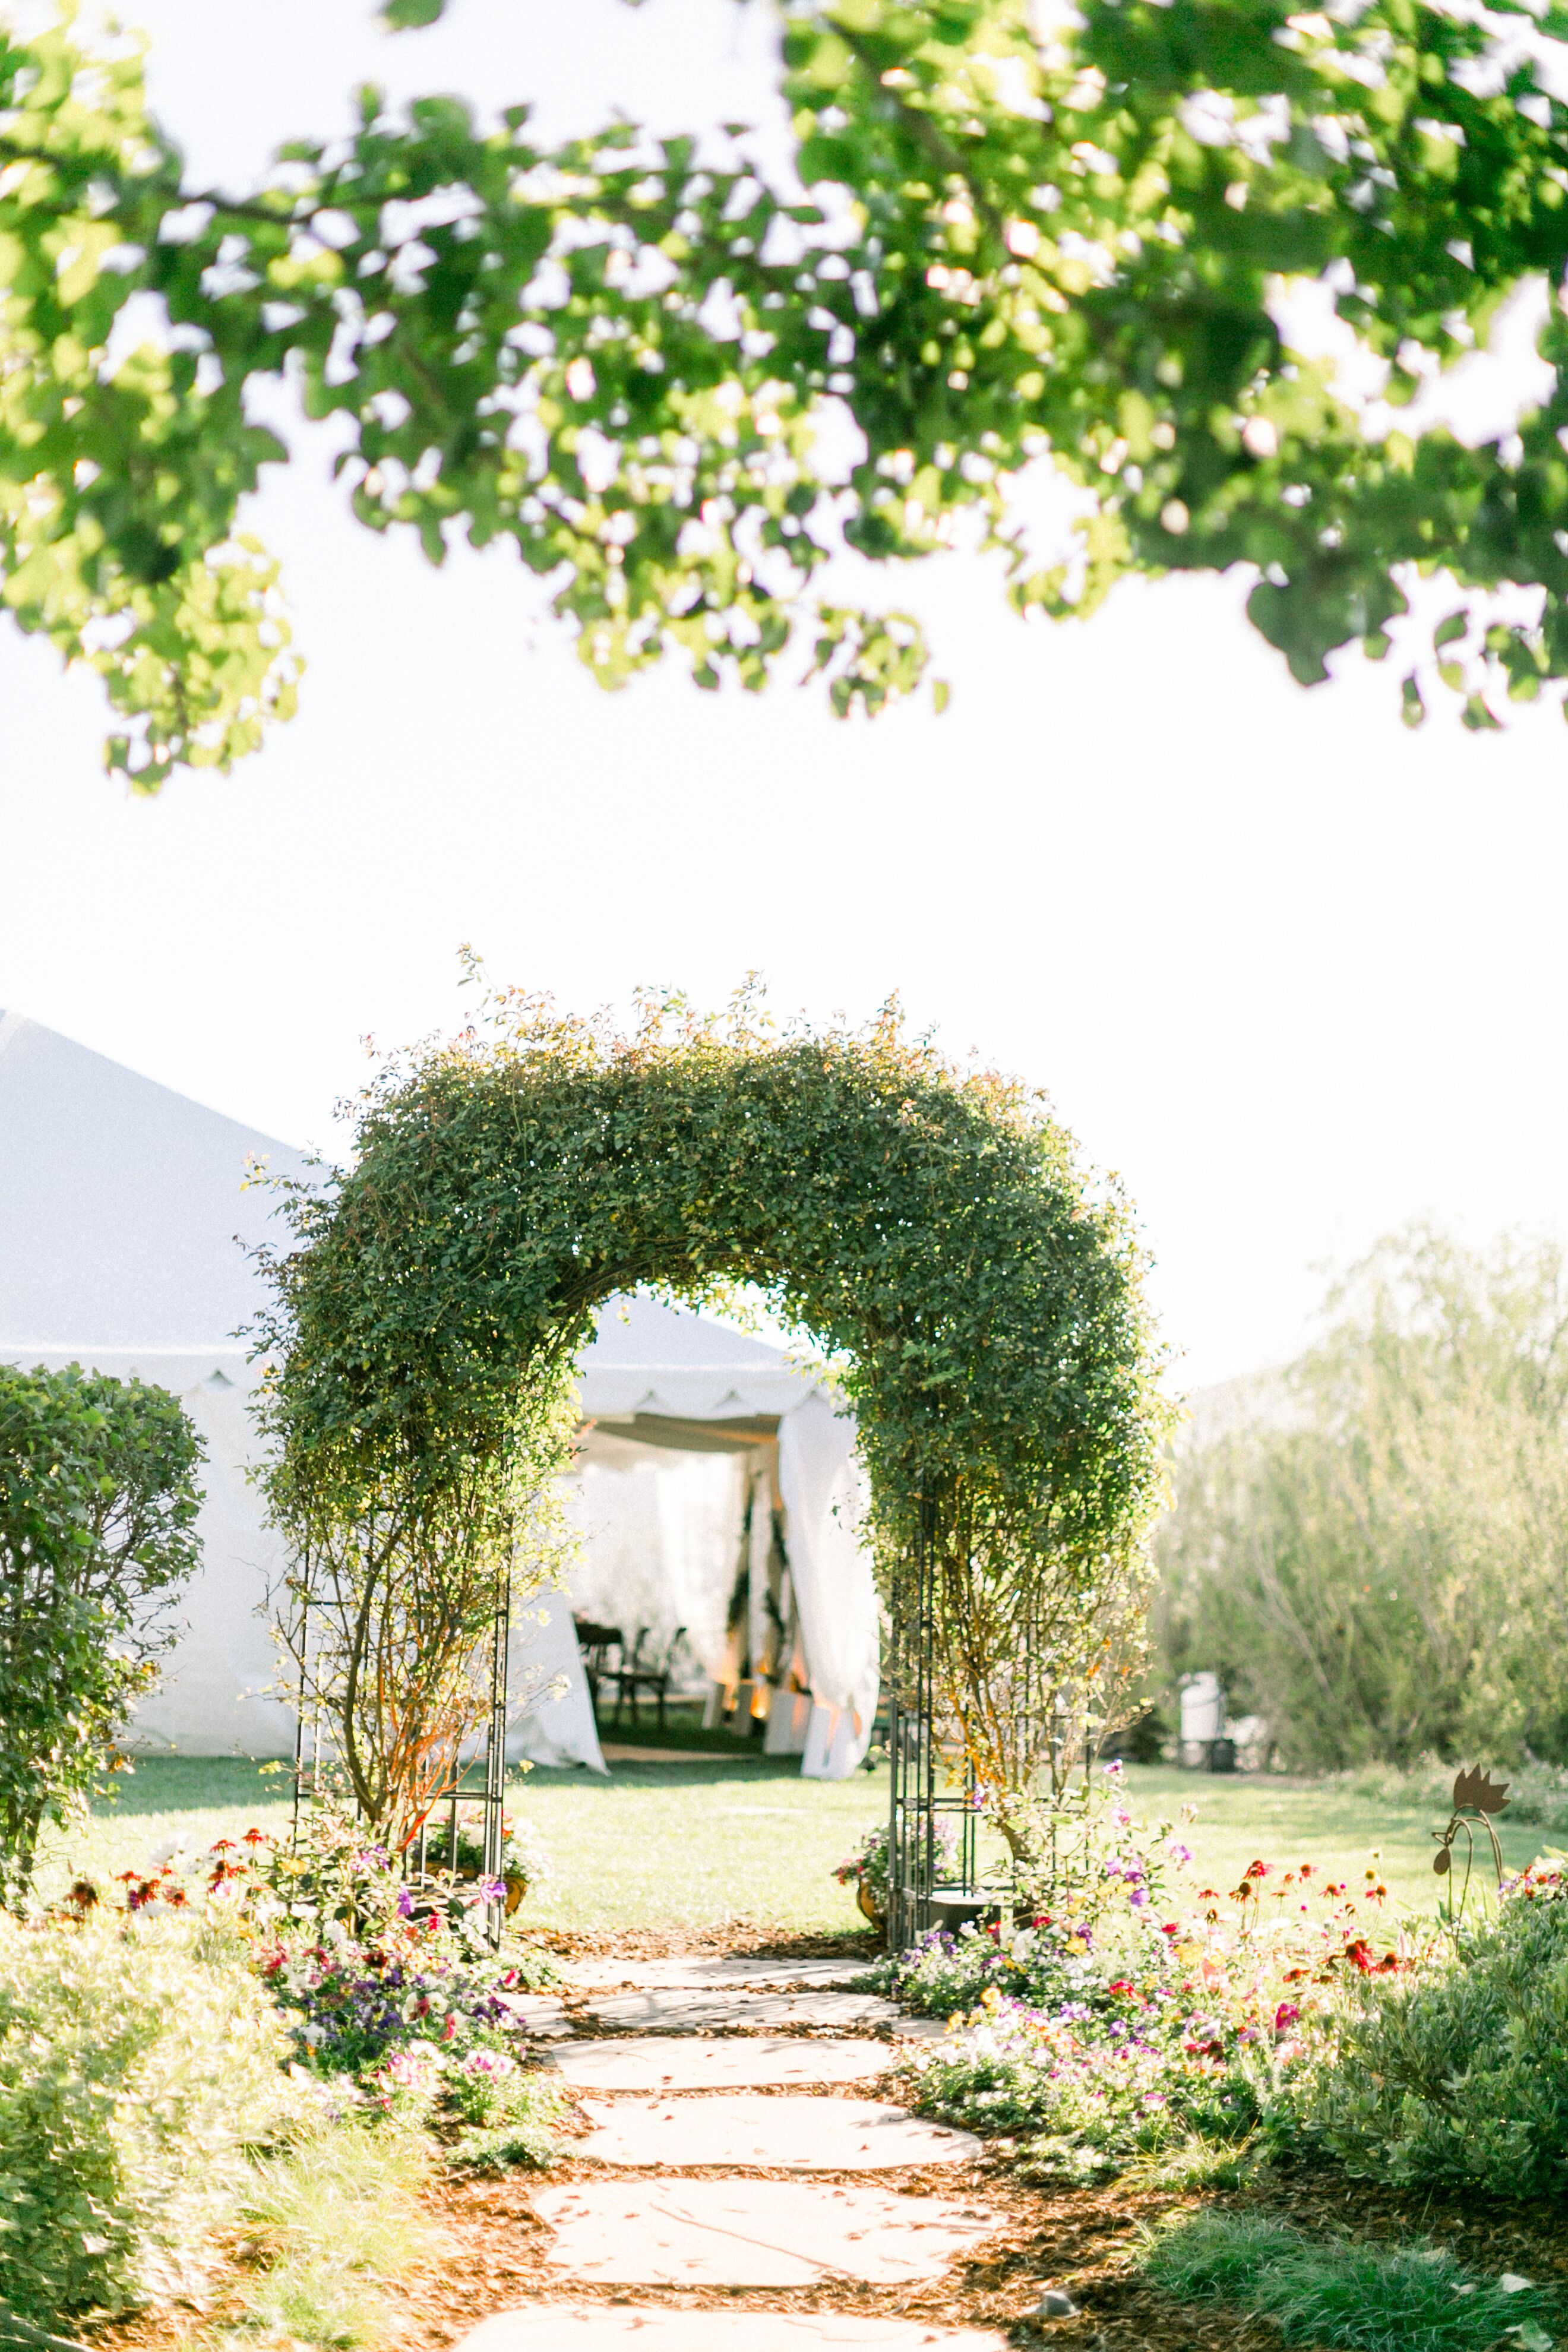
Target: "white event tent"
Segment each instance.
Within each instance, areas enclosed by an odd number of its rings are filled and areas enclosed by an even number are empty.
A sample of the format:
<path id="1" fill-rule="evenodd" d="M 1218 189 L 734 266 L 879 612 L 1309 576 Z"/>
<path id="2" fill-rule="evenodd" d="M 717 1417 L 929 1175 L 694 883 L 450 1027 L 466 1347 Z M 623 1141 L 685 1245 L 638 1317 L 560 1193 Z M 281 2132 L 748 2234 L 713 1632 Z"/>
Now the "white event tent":
<path id="1" fill-rule="evenodd" d="M 770 1752 L 801 1755 L 804 1773 L 835 1779 L 852 1770 L 868 1746 L 878 1695 L 879 1617 L 869 1564 L 856 1533 L 861 1490 L 852 1426 L 820 1380 L 764 1342 L 637 1295 L 608 1303 L 579 1368 L 584 1430 L 568 1506 L 583 1542 L 567 1593 L 540 1596 L 519 1612 L 513 1686 L 531 1700 L 511 1734 L 514 1753 L 604 1769 L 572 1616 L 616 1626 L 656 1664 L 669 1654 L 678 1629 L 708 1680 L 710 1713 L 763 1720 Z M 309 1174 L 300 1154 L 12 1013 L 0 1013 L 0 1361 L 55 1368 L 69 1363 L 158 1382 L 178 1395 L 206 1442 L 202 1569 L 184 1600 L 182 1635 L 134 1728 L 137 1745 L 197 1754 L 288 1755 L 294 1738 L 264 1606 L 284 1563 L 247 1473 L 258 1448 L 248 1407 L 257 1375 L 241 1336 L 262 1305 L 262 1281 L 247 1250 L 287 1242 L 266 1189 L 246 1183 L 254 1161 L 288 1176 Z"/>

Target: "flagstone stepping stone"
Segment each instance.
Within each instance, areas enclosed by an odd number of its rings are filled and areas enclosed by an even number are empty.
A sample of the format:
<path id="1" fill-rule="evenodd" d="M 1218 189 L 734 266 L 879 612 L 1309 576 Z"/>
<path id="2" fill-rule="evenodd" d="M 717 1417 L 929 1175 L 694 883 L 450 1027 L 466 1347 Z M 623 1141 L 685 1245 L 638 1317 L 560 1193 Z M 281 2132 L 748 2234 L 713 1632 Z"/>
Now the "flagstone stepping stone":
<path id="1" fill-rule="evenodd" d="M 545 2261 L 587 2282 L 670 2285 L 799 2286 L 848 2280 L 893 2285 L 938 2275 L 995 2227 L 996 2216 L 981 2208 L 943 2199 L 902 2197 L 884 2190 L 774 2180 L 727 2180 L 594 2183 L 540 2189 L 531 2201 L 553 2235 Z"/>
<path id="2" fill-rule="evenodd" d="M 937 2328 L 918 2320 L 862 2318 L 834 2313 L 776 2313 L 596 2305 L 575 2306 L 536 2305 L 493 2315 L 460 2340 L 454 2352 L 1007 2352 L 1007 2339 L 998 2332 Z"/>
<path id="3" fill-rule="evenodd" d="M 614 1958 L 579 1961 L 564 1971 L 572 1983 L 594 1990 L 668 1988 L 691 1990 L 718 1986 L 757 1989 L 804 1984 L 845 1989 L 865 1974 L 869 1963 L 864 1960 L 821 1958 L 778 1960 L 701 1953 L 689 1957 L 674 1957 L 644 1961 L 617 1960 Z"/>
<path id="4" fill-rule="evenodd" d="M 833 2084 L 865 2080 L 885 2073 L 894 2062 L 894 2053 L 887 2043 L 866 2040 L 763 2036 L 718 2040 L 652 2036 L 589 2040 L 558 2045 L 543 2054 L 573 2084 L 593 2090 L 644 2093 L 740 2086 Z"/>
<path id="5" fill-rule="evenodd" d="M 902 2014 L 895 2004 L 875 1995 L 825 1991 L 793 1994 L 718 1987 L 699 1990 L 654 1987 L 598 1998 L 587 2004 L 587 2013 L 601 2024 L 661 2030 L 763 2029 L 784 2024 L 845 2029 L 898 2022 Z"/>
<path id="6" fill-rule="evenodd" d="M 966 2133 L 917 2120 L 900 2107 L 872 2100 L 735 2094 L 726 2095 L 584 2102 L 584 2115 L 596 2126 L 591 2137 L 574 2146 L 573 2153 L 615 2166 L 682 2168 L 721 2166 L 833 2172 L 967 2161 L 982 2154 L 982 2142 Z"/>

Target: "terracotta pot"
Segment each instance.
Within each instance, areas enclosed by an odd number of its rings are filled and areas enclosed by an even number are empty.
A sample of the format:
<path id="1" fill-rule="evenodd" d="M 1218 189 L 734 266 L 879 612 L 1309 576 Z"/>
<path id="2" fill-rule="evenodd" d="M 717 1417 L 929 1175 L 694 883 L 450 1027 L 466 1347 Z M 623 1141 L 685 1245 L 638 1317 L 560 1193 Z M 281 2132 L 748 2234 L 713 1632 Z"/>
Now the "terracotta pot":
<path id="1" fill-rule="evenodd" d="M 517 1911 L 528 1890 L 528 1879 L 520 1874 L 513 1872 L 505 1874 L 504 1884 L 506 1888 L 505 1909 L 506 1916 L 510 1917 Z"/>
<path id="2" fill-rule="evenodd" d="M 887 1923 L 886 1910 L 879 1903 L 865 1879 L 857 1881 L 857 1904 L 863 1916 L 878 1930 L 885 1933 Z"/>

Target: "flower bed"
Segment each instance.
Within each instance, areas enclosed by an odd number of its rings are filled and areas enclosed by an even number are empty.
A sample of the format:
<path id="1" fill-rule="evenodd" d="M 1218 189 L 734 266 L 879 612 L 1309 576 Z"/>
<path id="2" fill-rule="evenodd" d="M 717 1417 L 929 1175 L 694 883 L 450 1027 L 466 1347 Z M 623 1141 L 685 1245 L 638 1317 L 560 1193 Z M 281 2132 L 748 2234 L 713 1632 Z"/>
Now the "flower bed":
<path id="1" fill-rule="evenodd" d="M 1561 2196 L 1568 2186 L 1568 1885 L 1563 1855 L 1550 1853 L 1506 1885 L 1494 1912 L 1431 1942 L 1417 1967 L 1384 1982 L 1374 1973 L 1346 1988 L 1329 2039 L 1300 2085 L 1298 2101 L 1303 2135 L 1353 2172 L 1403 2184 L 1461 2185 L 1505 2196 Z"/>
<path id="2" fill-rule="evenodd" d="M 478 2158 L 475 2131 L 510 2133 L 517 2161 L 548 2160 L 550 2124 L 563 2111 L 561 2095 L 521 2066 L 526 2036 L 508 1996 L 559 1981 L 545 1954 L 518 1950 L 502 1959 L 485 1942 L 484 1917 L 499 1883 L 478 1877 L 435 1903 L 416 1895 L 384 1849 L 364 1843 L 351 1819 L 328 1811 L 313 1815 L 297 1849 L 256 1829 L 195 1855 L 169 1849 L 146 1872 L 122 1874 L 124 1907 L 141 1917 L 193 1911 L 220 1921 L 247 1949 L 251 1969 L 276 2006 L 299 2065 L 335 2084 L 340 2095 L 437 2129 L 459 2162 Z M 78 1908 L 91 1908 L 93 1889 L 75 1890 Z"/>
<path id="3" fill-rule="evenodd" d="M 1347 1981 L 1395 1979 L 1414 1969 L 1418 1949 L 1384 1923 L 1386 1891 L 1373 1867 L 1355 1894 L 1304 1865 L 1281 1871 L 1258 1860 L 1227 1895 L 1183 1884 L 1190 1856 L 1166 1823 L 1142 1832 L 1117 1802 L 1100 1822 L 1093 1868 L 1077 1870 L 1069 1915 L 1033 1914 L 1022 1927 L 937 1931 L 875 1971 L 876 1981 L 911 2009 L 950 2019 L 948 2036 L 913 2060 L 920 2111 L 984 2132 L 1026 2136 L 1025 2162 L 1037 2172 L 1088 2180 L 1185 2135 L 1232 2144 L 1261 2126 L 1287 2137 L 1299 2128 L 1298 2084 L 1321 2080 Z"/>

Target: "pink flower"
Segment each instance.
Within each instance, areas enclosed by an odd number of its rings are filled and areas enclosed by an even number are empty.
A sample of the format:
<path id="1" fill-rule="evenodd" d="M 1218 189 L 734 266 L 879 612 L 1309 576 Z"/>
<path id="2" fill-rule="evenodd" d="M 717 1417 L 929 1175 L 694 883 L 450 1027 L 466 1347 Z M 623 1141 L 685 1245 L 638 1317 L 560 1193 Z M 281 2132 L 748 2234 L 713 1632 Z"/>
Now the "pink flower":
<path id="1" fill-rule="evenodd" d="M 505 2053 L 479 2048 L 470 2052 L 463 2063 L 462 2071 L 465 2074 L 499 2080 L 514 2071 L 514 2061 Z"/>

